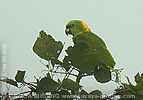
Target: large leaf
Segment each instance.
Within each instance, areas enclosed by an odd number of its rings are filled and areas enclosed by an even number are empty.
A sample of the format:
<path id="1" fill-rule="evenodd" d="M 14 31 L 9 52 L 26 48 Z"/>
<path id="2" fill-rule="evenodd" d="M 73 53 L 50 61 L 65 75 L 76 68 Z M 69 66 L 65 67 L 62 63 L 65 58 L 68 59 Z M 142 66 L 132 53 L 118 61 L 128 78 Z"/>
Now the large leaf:
<path id="1" fill-rule="evenodd" d="M 98 90 L 93 90 L 95 91 L 90 92 L 88 96 L 89 100 L 102 100 L 102 92 Z M 90 98 L 89 99 L 89 97 L 90 97 Z"/>
<path id="2" fill-rule="evenodd" d="M 69 60 L 73 66 L 77 67 L 80 71 L 86 73 L 91 74 L 91 73 L 94 69 L 94 68 L 97 63 L 95 59 L 94 60 L 94 56 L 92 56 L 92 54 L 87 52 L 88 50 L 88 46 L 84 43 L 80 43 L 78 44 L 77 44 L 73 47 L 69 47 L 67 51 L 66 51 L 68 55 L 66 58 L 68 59 L 66 60 Z"/>
<path id="3" fill-rule="evenodd" d="M 86 97 L 87 99 L 88 94 L 85 90 L 81 90 L 81 92 L 79 92 L 80 96 L 80 98 L 84 100 L 84 99 L 87 100 Z"/>
<path id="4" fill-rule="evenodd" d="M 58 58 L 60 53 L 61 53 L 63 46 L 63 44 L 59 41 L 55 41 L 52 37 L 51 35 L 47 35 L 43 30 L 40 32 L 40 37 L 38 37 L 33 47 L 33 51 L 40 57 L 44 59 L 49 61 L 50 59 L 51 61 L 52 56 L 54 58 Z"/>
<path id="5" fill-rule="evenodd" d="M 81 86 L 82 85 L 80 85 L 76 82 L 72 81 L 74 80 L 69 79 L 65 79 L 64 78 L 62 87 L 66 89 L 74 91 L 79 89 Z"/>
<path id="6" fill-rule="evenodd" d="M 95 79 L 99 82 L 101 83 L 105 83 L 110 81 L 111 79 L 111 73 L 109 69 L 107 68 L 105 68 L 95 67 L 94 74 Z"/>
<path id="7" fill-rule="evenodd" d="M 58 92 L 57 98 L 53 98 L 52 100 L 72 100 L 74 99 L 67 97 L 71 95 L 70 94 L 67 90 L 62 90 Z"/>
<path id="8" fill-rule="evenodd" d="M 81 90 L 80 95 L 88 95 L 88 94 L 85 90 Z"/>
<path id="9" fill-rule="evenodd" d="M 52 57 L 51 62 L 54 67 L 55 64 L 62 65 L 63 63 L 57 59 L 56 58 L 53 58 Z"/>
<path id="10" fill-rule="evenodd" d="M 7 78 L 5 79 L 0 79 L 0 81 L 5 82 L 11 85 L 18 87 L 18 86 L 17 82 L 11 79 Z"/>
<path id="11" fill-rule="evenodd" d="M 134 78 L 135 78 L 135 82 L 138 84 L 135 85 L 131 84 L 131 83 L 128 77 L 126 75 L 127 80 L 129 84 L 123 83 L 121 84 L 125 87 L 119 91 L 118 90 L 118 94 L 122 97 L 124 97 L 124 95 L 126 95 L 135 96 L 128 99 L 133 100 L 142 100 L 143 98 L 143 74 L 141 75 L 138 73 L 137 73 Z M 123 98 L 119 99 L 122 100 L 126 100 Z"/>
<path id="12" fill-rule="evenodd" d="M 91 74 L 93 71 L 95 66 L 99 66 L 100 68 L 100 65 L 104 64 L 104 66 L 108 65 L 109 67 L 111 64 L 111 62 L 110 62 L 112 58 L 108 58 L 111 56 L 108 57 L 109 53 L 108 50 L 101 49 L 99 50 L 95 50 L 91 47 L 89 47 L 86 43 L 82 42 L 76 44 L 72 47 L 70 46 L 66 51 L 68 55 L 66 58 L 70 61 L 73 66 L 77 67 L 80 71 L 84 73 Z M 110 69 L 113 70 L 113 69 L 114 68 Z"/>
<path id="13" fill-rule="evenodd" d="M 25 71 L 22 71 L 18 70 L 16 76 L 15 75 L 15 80 L 18 82 L 24 82 Z"/>
<path id="14" fill-rule="evenodd" d="M 52 79 L 48 77 L 44 77 L 46 78 L 42 78 L 39 83 L 38 90 L 39 92 L 38 93 L 52 92 L 56 90 L 59 85 L 59 84 Z"/>

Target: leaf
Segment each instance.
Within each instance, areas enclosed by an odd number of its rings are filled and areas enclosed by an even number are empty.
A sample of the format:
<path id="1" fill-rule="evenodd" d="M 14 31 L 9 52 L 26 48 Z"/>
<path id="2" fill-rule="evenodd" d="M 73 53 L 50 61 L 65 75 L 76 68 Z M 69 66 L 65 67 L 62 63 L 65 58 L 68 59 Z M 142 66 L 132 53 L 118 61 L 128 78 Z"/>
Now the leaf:
<path id="1" fill-rule="evenodd" d="M 18 70 L 16 76 L 15 75 L 15 80 L 18 82 L 24 82 L 25 71 L 22 71 Z"/>
<path id="2" fill-rule="evenodd" d="M 51 62 L 53 66 L 56 64 L 62 65 L 63 63 L 57 59 L 55 58 L 51 58 Z"/>
<path id="3" fill-rule="evenodd" d="M 138 94 L 143 96 L 143 89 L 139 91 L 138 90 Z"/>
<path id="4" fill-rule="evenodd" d="M 17 82 L 11 79 L 7 78 L 5 79 L 0 79 L 0 81 L 5 82 L 11 85 L 18 87 L 18 86 Z"/>
<path id="5" fill-rule="evenodd" d="M 90 100 L 102 100 L 102 92 L 98 90 L 93 90 L 95 91 L 90 92 L 88 96 L 88 99 L 90 96 Z"/>
<path id="6" fill-rule="evenodd" d="M 134 96 L 132 99 L 132 97 L 128 99 L 135 100 L 142 100 L 143 98 L 143 84 L 142 75 L 141 73 L 141 77 L 139 73 L 137 73 L 134 78 L 135 78 L 135 80 L 137 84 L 138 85 L 132 85 L 128 77 L 126 76 L 125 76 L 127 79 L 129 84 L 124 83 L 120 83 L 125 87 L 119 91 L 119 93 L 120 97 L 124 97 L 124 95 L 129 95 Z M 121 98 L 120 100 L 122 100 Z"/>
<path id="7" fill-rule="evenodd" d="M 136 88 L 136 90 L 138 94 L 143 96 L 143 72 L 140 76 L 139 72 L 135 75 L 134 79 L 135 77 L 135 82 L 137 83 Z M 143 98 L 143 97 L 142 96 L 142 98 Z"/>
<path id="8" fill-rule="evenodd" d="M 37 93 L 42 93 L 55 91 L 59 85 L 59 84 L 52 79 L 48 77 L 45 77 L 41 79 L 39 83 L 38 90 L 39 92 Z"/>
<path id="9" fill-rule="evenodd" d="M 58 92 L 58 94 L 57 98 L 53 98 L 52 100 L 74 100 L 71 98 L 69 98 L 65 96 L 70 96 L 70 93 L 66 90 L 62 90 Z"/>
<path id="10" fill-rule="evenodd" d="M 43 29 L 40 33 L 40 37 L 38 37 L 33 47 L 33 51 L 40 57 L 44 59 L 49 61 L 50 59 L 51 61 L 52 56 L 54 58 L 58 58 L 62 50 L 63 46 L 63 44 L 59 41 L 55 41 L 52 37 L 51 35 L 47 35 L 45 31 L 44 33 Z"/>
<path id="11" fill-rule="evenodd" d="M 131 90 L 130 86 L 129 85 L 125 83 L 121 83 L 124 87 L 126 90 Z"/>
<path id="12" fill-rule="evenodd" d="M 72 66 L 77 67 L 80 71 L 84 73 L 91 74 L 93 71 L 95 66 L 99 66 L 103 64 L 107 64 L 105 65 L 107 67 L 106 65 L 108 65 L 108 67 L 115 72 L 118 73 L 116 70 L 110 67 L 109 66 L 109 64 L 110 66 L 112 62 L 110 62 L 112 58 L 112 56 L 110 59 L 110 55 L 108 58 L 109 53 L 108 51 L 103 49 L 99 50 L 96 50 L 96 51 L 91 47 L 90 47 L 86 44 L 87 43 L 81 42 L 76 44 L 72 47 L 70 46 L 66 51 L 68 55 L 67 57 L 66 57 L 68 61 L 70 61 Z"/>
<path id="13" fill-rule="evenodd" d="M 88 47 L 90 46 L 88 46 L 84 43 L 79 43 L 77 44 L 73 47 L 70 46 L 66 51 L 68 55 L 66 58 L 67 58 L 67 61 L 70 61 L 72 65 L 76 67 L 82 72 L 89 74 L 91 74 L 94 69 L 94 68 L 96 64 L 96 60 L 94 59 L 95 57 L 91 55 L 93 54 L 86 52 L 88 51 Z"/>
<path id="14" fill-rule="evenodd" d="M 99 82 L 101 83 L 105 83 L 110 81 L 111 79 L 111 73 L 109 69 L 107 68 L 95 67 L 94 74 L 95 79 Z"/>
<path id="15" fill-rule="evenodd" d="M 63 83 L 62 87 L 66 89 L 74 91 L 79 89 L 81 86 L 82 85 L 80 85 L 76 82 L 72 81 L 74 80 L 68 79 L 64 79 L 62 83 Z"/>
<path id="16" fill-rule="evenodd" d="M 135 77 L 135 82 L 138 83 L 142 80 L 139 79 L 141 78 L 139 72 L 135 75 L 134 79 Z"/>
<path id="17" fill-rule="evenodd" d="M 88 95 L 88 94 L 85 90 L 81 90 L 80 95 Z"/>

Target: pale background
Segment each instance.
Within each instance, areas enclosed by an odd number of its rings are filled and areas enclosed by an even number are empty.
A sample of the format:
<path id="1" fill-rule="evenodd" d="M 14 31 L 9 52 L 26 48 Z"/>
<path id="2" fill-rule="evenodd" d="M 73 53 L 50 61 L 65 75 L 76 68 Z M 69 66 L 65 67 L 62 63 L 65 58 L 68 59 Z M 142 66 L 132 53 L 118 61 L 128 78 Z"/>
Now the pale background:
<path id="1" fill-rule="evenodd" d="M 115 59 L 117 63 L 116 68 L 125 68 L 122 72 L 122 81 L 127 82 L 124 76 L 125 75 L 130 78 L 131 82 L 135 84 L 133 76 L 138 72 L 143 72 L 143 48 L 142 44 L 143 32 L 143 0 L 70 0 L 37 0 L 0 0 L 0 45 L 6 44 L 7 48 L 7 77 L 14 79 L 15 74 L 18 69 L 22 70 L 26 70 L 27 81 L 32 81 L 34 76 L 38 77 L 41 76 L 41 70 L 46 69 L 40 62 L 40 58 L 32 52 L 32 47 L 38 35 L 38 32 L 42 29 L 51 34 L 55 39 L 60 41 L 65 42 L 65 47 L 66 49 L 69 45 L 73 45 L 72 41 L 72 37 L 67 37 L 64 32 L 65 26 L 68 21 L 74 19 L 79 19 L 84 21 L 90 27 L 92 31 L 101 37 L 106 43 L 110 51 Z M 83 85 L 84 89 L 89 92 L 93 90 L 97 89 L 101 90 L 104 94 L 109 94 L 113 93 L 113 90 L 117 87 L 117 83 L 111 82 L 104 84 L 97 83 L 93 77 L 89 77 L 81 79 L 81 85 Z M 12 86 L 11 85 L 9 92 L 13 94 L 21 91 Z M 64 52 L 60 58 L 61 59 L 63 58 L 65 53 Z"/>

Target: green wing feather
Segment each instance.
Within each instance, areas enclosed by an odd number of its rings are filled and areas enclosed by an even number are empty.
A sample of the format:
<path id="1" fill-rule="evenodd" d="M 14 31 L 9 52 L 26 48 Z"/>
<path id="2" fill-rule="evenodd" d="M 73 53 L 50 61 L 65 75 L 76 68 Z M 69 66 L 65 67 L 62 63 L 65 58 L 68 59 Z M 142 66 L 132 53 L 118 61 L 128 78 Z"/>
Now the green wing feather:
<path id="1" fill-rule="evenodd" d="M 115 62 L 112 56 L 108 50 L 106 46 L 106 45 L 102 39 L 95 34 L 91 32 L 83 32 L 83 33 L 76 36 L 73 40 L 74 44 L 76 44 L 82 42 L 86 43 L 91 49 L 93 51 L 88 51 L 91 52 L 95 51 L 94 52 L 96 53 L 97 59 L 99 63 L 102 63 L 106 66 L 113 66 L 111 67 L 115 66 L 116 63 Z"/>

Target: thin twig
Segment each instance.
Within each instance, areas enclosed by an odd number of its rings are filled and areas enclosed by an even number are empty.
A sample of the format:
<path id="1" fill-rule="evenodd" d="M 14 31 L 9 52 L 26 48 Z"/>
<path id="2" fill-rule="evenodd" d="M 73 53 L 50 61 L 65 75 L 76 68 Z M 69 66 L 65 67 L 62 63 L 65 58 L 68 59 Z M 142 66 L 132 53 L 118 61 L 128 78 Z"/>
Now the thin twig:
<path id="1" fill-rule="evenodd" d="M 19 95 L 31 92 L 32 91 L 26 91 L 21 93 L 20 93 L 16 95 L 13 96 L 19 96 Z"/>
<path id="2" fill-rule="evenodd" d="M 67 72 L 59 72 L 53 71 L 53 73 L 57 73 L 64 74 L 68 74 L 69 76 L 69 74 L 77 77 L 78 76 L 69 72 L 65 73 Z"/>
<path id="3" fill-rule="evenodd" d="M 38 87 L 30 83 L 24 82 L 22 83 L 24 84 L 35 87 L 35 88 Z"/>
<path id="4" fill-rule="evenodd" d="M 93 73 L 91 74 L 82 75 L 82 77 L 90 76 L 95 75 Z"/>
<path id="5" fill-rule="evenodd" d="M 71 71 L 67 73 L 69 73 L 67 77 L 65 78 L 68 79 L 68 78 L 72 73 L 71 72 L 73 71 L 74 67 L 71 68 L 73 69 L 69 70 Z"/>
<path id="6" fill-rule="evenodd" d="M 81 78 L 83 77 L 83 73 L 79 71 L 78 75 L 76 79 L 76 82 L 79 83 L 80 83 Z"/>
<path id="7" fill-rule="evenodd" d="M 80 70 L 74 67 L 73 66 L 74 70 L 75 70 L 79 72 Z"/>

